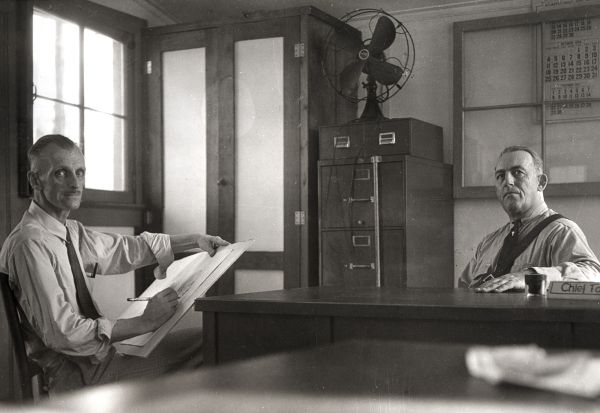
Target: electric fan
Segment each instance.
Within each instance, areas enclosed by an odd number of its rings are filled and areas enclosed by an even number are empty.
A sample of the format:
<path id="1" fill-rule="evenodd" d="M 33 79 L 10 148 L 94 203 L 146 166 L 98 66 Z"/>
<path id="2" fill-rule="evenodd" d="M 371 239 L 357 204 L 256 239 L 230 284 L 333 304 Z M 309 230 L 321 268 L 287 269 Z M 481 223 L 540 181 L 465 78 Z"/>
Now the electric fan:
<path id="1" fill-rule="evenodd" d="M 353 26 L 360 27 L 362 21 L 367 23 L 370 37 L 353 46 L 337 44 L 337 39 L 331 32 L 327 37 L 324 54 L 323 65 L 323 71 L 329 82 L 339 95 L 352 102 L 366 101 L 364 109 L 358 121 L 378 119 L 384 118 L 380 109 L 379 104 L 391 98 L 399 92 L 411 76 L 415 61 L 414 43 L 412 37 L 406 27 L 395 17 L 380 9 L 358 9 L 343 16 L 340 20 Z M 338 71 L 329 70 L 325 62 L 342 59 L 350 55 L 350 62 Z M 359 84 L 366 92 L 359 95 Z"/>

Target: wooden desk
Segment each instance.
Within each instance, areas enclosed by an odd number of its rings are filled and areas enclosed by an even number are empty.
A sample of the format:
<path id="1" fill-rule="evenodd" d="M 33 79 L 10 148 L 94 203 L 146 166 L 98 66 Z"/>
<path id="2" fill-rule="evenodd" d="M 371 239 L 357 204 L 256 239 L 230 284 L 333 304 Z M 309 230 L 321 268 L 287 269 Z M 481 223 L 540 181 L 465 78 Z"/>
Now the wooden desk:
<path id="1" fill-rule="evenodd" d="M 59 412 L 113 413 L 254 412 L 410 412 L 443 413 L 464 412 L 524 412 L 528 413 L 579 412 L 598 411 L 598 400 L 587 400 L 569 396 L 509 385 L 492 386 L 469 375 L 465 365 L 465 346 L 399 342 L 395 341 L 349 341 L 295 352 L 287 352 L 209 367 L 204 367 L 194 372 L 182 373 L 152 381 L 131 382 L 115 385 L 101 386 L 51 400 L 40 407 L 46 409 L 56 408 Z"/>
<path id="2" fill-rule="evenodd" d="M 600 303 L 590 301 L 529 299 L 522 293 L 485 294 L 456 289 L 404 289 L 376 288 L 346 289 L 339 287 L 315 287 L 236 295 L 204 298 L 195 300 L 195 309 L 203 312 L 205 361 L 211 364 L 289 349 L 316 345 L 355 338 L 397 339 L 411 341 L 497 344 L 536 343 L 545 347 L 576 348 L 600 348 Z"/>

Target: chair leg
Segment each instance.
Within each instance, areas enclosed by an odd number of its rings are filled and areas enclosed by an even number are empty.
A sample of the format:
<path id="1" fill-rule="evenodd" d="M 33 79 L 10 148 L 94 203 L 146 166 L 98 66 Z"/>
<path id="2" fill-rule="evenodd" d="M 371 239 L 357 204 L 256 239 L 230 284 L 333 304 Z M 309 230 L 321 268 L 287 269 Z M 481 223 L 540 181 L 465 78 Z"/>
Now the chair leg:
<path id="1" fill-rule="evenodd" d="M 46 400 L 49 396 L 48 389 L 43 377 L 41 374 L 39 374 L 32 377 L 33 402 L 37 403 L 44 400 Z"/>

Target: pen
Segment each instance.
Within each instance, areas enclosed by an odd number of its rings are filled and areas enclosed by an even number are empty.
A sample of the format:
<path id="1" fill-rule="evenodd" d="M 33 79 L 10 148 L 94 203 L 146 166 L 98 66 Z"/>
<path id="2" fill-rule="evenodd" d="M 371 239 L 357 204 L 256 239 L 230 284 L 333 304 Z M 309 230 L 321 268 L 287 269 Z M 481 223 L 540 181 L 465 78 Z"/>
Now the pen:
<path id="1" fill-rule="evenodd" d="M 148 301 L 152 298 L 150 297 L 138 297 L 136 298 L 127 298 L 127 301 L 131 301 L 129 302 L 136 301 Z"/>
<path id="2" fill-rule="evenodd" d="M 93 278 L 95 278 L 97 271 L 98 266 L 98 262 L 96 262 L 94 266 L 93 271 L 90 277 Z"/>

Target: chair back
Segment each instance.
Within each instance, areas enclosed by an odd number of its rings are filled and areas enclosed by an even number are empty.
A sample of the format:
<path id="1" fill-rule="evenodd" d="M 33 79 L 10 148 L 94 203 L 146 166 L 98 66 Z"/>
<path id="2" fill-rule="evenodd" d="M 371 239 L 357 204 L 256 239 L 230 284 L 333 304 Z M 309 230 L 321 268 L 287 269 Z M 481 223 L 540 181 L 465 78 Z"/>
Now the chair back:
<path id="1" fill-rule="evenodd" d="M 28 400 L 33 400 L 33 394 L 32 377 L 37 374 L 32 367 L 26 353 L 26 349 L 24 339 L 21 331 L 17 303 L 9 284 L 8 275 L 4 273 L 0 273 L 0 287 L 4 309 L 8 325 L 8 333 L 13 345 L 13 349 L 21 391 L 22 398 Z"/>

